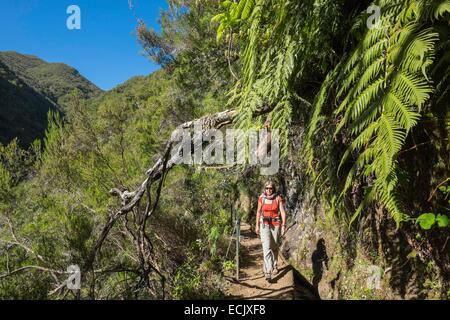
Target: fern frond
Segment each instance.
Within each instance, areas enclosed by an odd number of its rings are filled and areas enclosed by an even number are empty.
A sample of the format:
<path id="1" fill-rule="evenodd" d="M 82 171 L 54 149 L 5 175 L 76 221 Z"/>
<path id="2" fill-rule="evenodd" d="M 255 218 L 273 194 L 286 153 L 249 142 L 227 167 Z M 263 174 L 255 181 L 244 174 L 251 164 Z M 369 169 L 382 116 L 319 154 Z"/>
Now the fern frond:
<path id="1" fill-rule="evenodd" d="M 426 79 L 418 75 L 414 75 L 407 72 L 398 71 L 393 77 L 391 85 L 394 90 L 402 93 L 402 96 L 406 98 L 406 99 L 410 105 L 417 105 L 420 111 L 420 109 L 423 105 L 429 98 L 432 91 L 432 87 L 427 83 Z"/>
<path id="2" fill-rule="evenodd" d="M 399 122 L 404 129 L 408 132 L 411 128 L 415 126 L 420 117 L 420 114 L 411 110 L 403 101 L 399 94 L 395 92 L 390 92 L 386 95 L 384 97 L 383 103 L 386 111 L 394 115 L 395 120 Z"/>

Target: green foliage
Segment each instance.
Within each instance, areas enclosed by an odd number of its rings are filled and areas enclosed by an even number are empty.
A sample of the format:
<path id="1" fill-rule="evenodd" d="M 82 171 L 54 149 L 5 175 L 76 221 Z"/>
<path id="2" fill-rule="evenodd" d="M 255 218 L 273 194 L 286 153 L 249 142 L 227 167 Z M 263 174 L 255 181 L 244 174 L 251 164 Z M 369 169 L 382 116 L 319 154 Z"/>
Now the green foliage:
<path id="1" fill-rule="evenodd" d="M 31 159 L 32 170 L 0 166 L 0 225 L 11 223 L 18 242 L 30 246 L 9 245 L 15 238 L 8 228 L 0 228 L 0 253 L 0 271 L 0 286 L 0 298 L 51 299 L 76 297 L 73 292 L 52 292 L 64 279 L 65 274 L 57 274 L 57 280 L 48 272 L 31 268 L 9 275 L 8 273 L 30 265 L 62 271 L 72 264 L 83 265 L 109 214 L 121 205 L 108 191 L 113 188 L 133 190 L 143 180 L 143 175 L 161 151 L 161 146 L 178 124 L 199 116 L 224 109 L 223 93 L 228 85 L 220 47 L 216 44 L 209 16 L 201 18 L 201 11 L 212 13 L 216 7 L 205 2 L 194 10 L 185 13 L 171 21 L 163 21 L 170 27 L 177 25 L 178 44 L 189 44 L 184 51 L 179 51 L 173 64 L 147 77 L 136 77 L 110 91 L 87 100 L 84 91 L 74 91 L 67 97 L 66 112 L 63 118 L 58 112 L 50 112 L 44 142 L 44 151 Z M 224 235 L 228 233 L 228 193 L 223 190 L 229 182 L 219 173 L 206 173 L 200 168 L 180 167 L 171 171 L 166 177 L 158 208 L 148 223 L 146 233 L 153 245 L 152 262 L 165 278 L 167 296 L 219 297 L 219 285 L 211 279 L 220 274 L 220 256 L 224 250 Z M 147 288 L 137 273 L 140 257 L 129 229 L 137 222 L 134 211 L 113 227 L 96 260 L 96 276 L 86 275 L 80 294 L 82 298 L 113 299 L 144 299 L 161 297 L 161 287 L 153 293 L 148 290 L 163 279 L 157 272 L 150 273 Z M 212 67 L 208 60 L 194 59 L 201 51 L 205 57 L 220 57 Z M 191 281 L 190 274 L 182 271 L 185 266 L 199 277 Z M 161 39 L 168 41 L 172 33 L 168 32 Z M 18 183 L 12 183 L 16 175 L 22 177 Z M 211 183 L 210 179 L 217 180 L 217 185 Z"/>
<path id="2" fill-rule="evenodd" d="M 162 141 L 168 138 L 173 128 L 196 108 L 196 103 L 186 104 L 177 98 L 176 81 L 163 70 L 147 77 L 134 78 L 123 85 L 88 102 L 76 92 L 72 94 L 67 114 L 63 120 L 58 113 L 50 113 L 44 144 L 45 152 L 34 154 L 33 150 L 41 150 L 36 145 L 28 152 L 21 150 L 15 141 L 6 147 L 1 147 L 0 186 L 0 224 L 11 223 L 15 230 L 15 235 L 20 243 L 30 243 L 32 252 L 18 246 L 10 248 L 0 241 L 0 250 L 8 250 L 8 256 L 0 257 L 0 275 L 13 270 L 30 265 L 63 269 L 72 264 L 83 265 L 107 215 L 118 206 L 117 200 L 109 196 L 109 190 L 114 187 L 126 187 L 130 189 L 141 181 L 142 174 L 160 151 Z M 183 248 L 196 247 L 192 258 L 198 264 L 211 264 L 211 270 L 216 270 L 216 256 L 223 251 L 222 236 L 227 227 L 228 216 L 221 202 L 227 195 L 220 187 L 211 185 L 208 175 L 198 173 L 181 167 L 179 171 L 175 170 L 166 178 L 165 191 L 162 195 L 157 219 L 151 219 L 148 234 L 157 249 L 158 266 L 169 280 L 169 289 L 180 286 L 195 287 L 194 283 L 183 284 L 183 275 L 175 276 L 177 268 L 186 258 Z M 43 298 L 54 298 L 58 296 L 49 294 L 56 284 L 50 274 L 32 269 L 0 280 L 0 297 Z M 119 223 L 111 233 L 111 242 L 104 245 L 98 263 L 105 268 L 130 269 L 136 268 L 137 256 L 133 242 L 122 234 L 128 230 Z M 98 298 L 116 298 L 120 297 L 151 298 L 146 291 L 133 289 L 140 279 L 127 272 L 97 275 L 95 294 Z M 210 96 L 206 96 L 203 112 L 216 108 L 217 102 Z M 15 241 L 10 231 L 2 228 L 0 232 L 0 240 Z M 81 295 L 93 297 L 87 286 L 82 289 Z M 192 216 L 179 213 L 189 210 L 193 212 Z M 151 281 L 158 281 L 159 276 L 155 273 Z M 214 179 L 222 180 L 220 174 L 216 174 Z M 198 298 L 203 293 L 199 289 Z M 88 282 L 96 280 L 87 278 Z M 209 187 L 214 187 L 209 193 Z M 201 288 L 207 285 L 203 282 Z"/>
<path id="3" fill-rule="evenodd" d="M 436 221 L 436 217 L 435 214 L 431 213 L 425 213 L 421 215 L 416 219 L 416 223 L 419 223 L 420 227 L 425 230 L 429 230 L 433 226 Z"/>
<path id="4" fill-rule="evenodd" d="M 228 93 L 228 104 L 239 111 L 236 126 L 243 129 L 262 126 L 264 118 L 252 119 L 253 110 L 265 106 L 271 107 L 272 128 L 281 130 L 283 155 L 287 155 L 293 118 L 306 127 L 301 155 L 292 159 L 308 167 L 319 194 L 331 202 L 331 207 L 345 217 L 350 210 L 352 222 L 374 201 L 384 204 L 397 223 L 408 219 L 431 231 L 416 236 L 421 243 L 431 233 L 442 234 L 448 230 L 448 186 L 440 185 L 438 199 L 433 199 L 433 212 L 417 216 L 402 201 L 404 187 L 407 183 L 402 167 L 406 160 L 415 160 L 409 152 L 418 148 L 413 133 L 431 134 L 421 126 L 426 121 L 439 122 L 443 141 L 448 141 L 448 47 L 448 1 L 377 1 L 383 13 L 380 29 L 365 29 L 366 2 L 358 2 L 349 10 L 347 1 L 315 0 L 298 1 L 247 0 L 235 1 L 195 0 L 169 0 L 169 10 L 162 12 L 162 33 L 147 29 L 142 23 L 138 27 L 138 36 L 148 56 L 164 66 L 163 70 L 146 77 L 136 77 L 106 93 L 100 94 L 73 70 L 62 65 L 48 65 L 33 57 L 10 54 L 0 54 L 0 92 L 11 101 L 16 94 L 18 105 L 40 107 L 30 119 L 38 122 L 40 131 L 48 124 L 42 151 L 38 142 L 25 152 L 15 141 L 0 150 L 0 277 L 0 298 L 44 299 L 77 298 L 72 291 L 63 296 L 53 290 L 65 277 L 41 269 L 65 270 L 71 264 L 83 265 L 108 216 L 120 206 L 117 199 L 108 195 L 111 188 L 132 190 L 142 182 L 144 173 L 162 150 L 162 144 L 178 124 L 225 108 Z M 112 228 L 95 261 L 95 274 L 87 274 L 79 297 L 103 299 L 146 299 L 159 297 L 163 276 L 169 296 L 179 299 L 220 298 L 220 284 L 214 280 L 223 270 L 235 269 L 234 261 L 222 261 L 230 230 L 230 208 L 235 205 L 237 181 L 254 192 L 260 181 L 243 181 L 241 176 L 200 167 L 178 166 L 165 177 L 158 208 L 148 220 L 145 231 L 153 246 L 149 257 L 140 256 L 132 229 L 138 224 L 139 214 L 148 204 L 145 200 Z M 29 88 L 31 84 L 66 110 L 64 118 L 56 109 L 44 104 L 40 93 Z M 141 277 L 138 269 L 142 258 L 150 260 L 157 271 Z M 447 149 L 431 137 L 430 145 L 445 156 Z M 437 174 L 447 176 L 448 164 L 442 163 Z M 28 266 L 41 267 L 10 274 Z M 82 88 L 69 94 L 74 84 Z M 363 297 L 374 297 L 373 292 L 364 292 Z M 428 183 L 436 183 L 433 175 Z M 359 192 L 363 199 L 354 199 Z"/>
<path id="5" fill-rule="evenodd" d="M 218 14 L 211 19 L 212 22 L 219 22 L 219 26 L 217 30 L 217 42 L 221 41 L 224 36 L 227 29 L 232 29 L 235 27 L 239 27 L 241 23 L 245 23 L 250 16 L 255 6 L 256 0 L 243 0 L 236 2 L 227 0 L 220 3 L 221 9 L 225 11 Z"/>
<path id="6" fill-rule="evenodd" d="M 354 221 L 367 205 L 375 201 L 381 202 L 391 214 L 397 224 L 408 219 L 398 192 L 400 170 L 397 157 L 404 147 L 412 128 L 416 127 L 434 94 L 441 96 L 447 91 L 442 84 L 448 78 L 435 72 L 437 64 L 448 71 L 448 58 L 439 54 L 446 40 L 445 32 L 440 32 L 439 28 L 444 27 L 448 11 L 448 1 L 378 1 L 374 3 L 382 8 L 380 25 L 376 28 L 368 29 L 365 22 L 368 17 L 364 6 L 357 17 L 346 11 L 342 2 L 320 1 L 256 1 L 222 2 L 222 12 L 214 17 L 213 21 L 219 23 L 218 34 L 219 42 L 227 33 L 229 42 L 236 36 L 241 42 L 242 75 L 231 94 L 230 105 L 238 105 L 237 127 L 248 128 L 262 124 L 252 120 L 252 113 L 256 108 L 266 105 L 272 105 L 272 128 L 280 128 L 284 155 L 287 151 L 288 133 L 294 108 L 313 105 L 303 151 L 314 181 L 320 181 L 322 185 L 328 182 L 333 193 L 331 207 L 342 206 L 356 180 L 371 180 L 365 191 L 365 195 L 349 221 Z M 321 87 L 312 98 L 313 104 L 303 98 L 302 86 L 307 87 L 309 82 L 319 79 L 321 74 L 327 75 Z M 349 142 L 346 150 L 340 157 L 337 168 L 335 163 L 333 142 L 342 137 Z M 345 33 L 347 27 L 349 31 L 342 42 L 348 52 L 336 57 L 336 51 L 342 49 L 326 40 L 339 37 L 339 32 Z M 242 17 L 243 8 L 248 6 L 252 12 Z M 344 170 L 347 174 L 343 184 L 338 183 Z M 335 107 L 328 104 L 333 99 L 339 103 Z M 323 157 L 324 152 L 334 158 Z M 324 134 L 317 135 L 320 128 Z M 351 52 L 346 48 L 354 46 Z M 310 71 L 316 71 L 315 78 Z"/>
<path id="7" fill-rule="evenodd" d="M 82 98 L 87 99 L 96 96 L 101 93 L 101 90 L 85 78 L 76 70 L 64 64 L 58 63 L 48 63 L 34 56 L 21 54 L 10 51 L 0 52 L 0 60 L 21 79 L 28 85 L 44 96 L 48 98 L 56 105 L 65 110 L 70 99 L 71 92 L 75 89 L 79 90 Z"/>
<path id="8" fill-rule="evenodd" d="M 0 60 L 0 107 L 1 111 L 0 118 L 0 142 L 4 144 L 11 142 L 14 138 L 18 138 L 22 147 L 27 147 L 37 138 L 42 138 L 47 125 L 47 112 L 50 110 L 56 110 L 56 107 L 23 81 L 4 64 Z"/>
<path id="9" fill-rule="evenodd" d="M 442 227 L 448 227 L 449 225 L 449 219 L 447 215 L 438 214 L 436 217 L 436 220 L 438 227 L 444 228 Z"/>
<path id="10" fill-rule="evenodd" d="M 271 129 L 279 129 L 282 146 L 281 150 L 284 157 L 287 153 L 289 129 L 293 113 L 293 109 L 311 105 L 299 93 L 298 83 L 313 72 L 318 79 L 324 66 L 329 64 L 329 55 L 333 50 L 325 40 L 329 38 L 338 28 L 341 23 L 339 12 L 340 3 L 334 3 L 330 1 L 309 1 L 295 2 L 291 1 L 243 0 L 236 3 L 227 0 L 222 3 L 223 12 L 215 17 L 213 21 L 219 21 L 218 38 L 222 39 L 223 33 L 227 32 L 229 41 L 236 38 L 240 41 L 241 52 L 242 76 L 230 93 L 231 97 L 229 101 L 229 105 L 236 105 L 239 112 L 236 123 L 237 127 L 243 129 L 261 126 L 261 122 L 254 122 L 251 115 L 255 109 L 267 105 L 272 106 L 273 110 L 269 116 L 271 120 Z M 308 89 L 301 94 L 309 95 Z"/>
<path id="11" fill-rule="evenodd" d="M 17 137 L 21 146 L 27 149 L 35 139 L 42 139 L 48 125 L 47 118 L 47 112 L 66 111 L 72 90 L 78 89 L 82 98 L 87 99 L 99 94 L 101 90 L 84 78 L 74 69 L 62 64 L 50 64 L 33 56 L 25 55 L 14 52 L 0 52 L 0 106 L 0 142 L 6 144 Z"/>
<path id="12" fill-rule="evenodd" d="M 432 88 L 424 71 L 433 61 L 435 43 L 439 35 L 423 27 L 423 17 L 419 14 L 426 7 L 411 10 L 420 4 L 412 1 L 396 10 L 382 12 L 381 27 L 368 30 L 355 52 L 359 56 L 358 63 L 351 58 L 343 68 L 342 74 L 337 81 L 342 81 L 338 95 L 343 97 L 343 101 L 335 113 L 344 115 L 336 129 L 336 135 L 345 125 L 356 138 L 342 158 L 340 167 L 351 153 L 359 153 L 347 179 L 352 180 L 355 171 L 362 169 L 366 177 L 375 176 L 372 192 L 366 197 L 375 197 L 385 205 L 398 224 L 406 218 L 395 191 L 398 181 L 396 156 L 403 146 L 408 133 L 417 123 L 422 107 L 429 98 Z M 347 183 L 341 193 L 348 192 L 351 183 Z M 360 206 L 351 221 L 353 221 L 362 209 Z M 387 7 L 387 3 L 380 3 L 383 9 Z M 399 22 L 395 18 L 399 16 L 403 17 Z"/>
<path id="13" fill-rule="evenodd" d="M 174 283 L 173 295 L 175 299 L 194 299 L 202 296 L 201 292 L 202 288 L 201 286 L 203 278 L 196 265 L 192 261 L 188 261 L 182 265 L 178 268 L 175 276 Z"/>
<path id="14" fill-rule="evenodd" d="M 222 266 L 224 271 L 231 271 L 236 269 L 235 260 L 227 260 L 223 262 Z"/>
<path id="15" fill-rule="evenodd" d="M 358 37 L 358 44 L 352 53 L 329 74 L 330 80 L 324 83 L 317 100 L 308 135 L 307 150 L 311 164 L 314 144 L 312 134 L 317 126 L 323 104 L 329 100 L 323 94 L 330 89 L 330 81 L 336 82 L 337 98 L 340 102 L 329 118 L 338 120 L 334 133 L 334 137 L 341 135 L 350 137 L 352 141 L 341 157 L 337 171 L 338 175 L 342 172 L 342 168 L 350 162 L 351 166 L 347 173 L 344 185 L 339 191 L 339 196 L 334 200 L 342 203 L 356 179 L 364 178 L 371 181 L 364 198 L 350 220 L 354 221 L 366 206 L 374 200 L 381 202 L 391 214 L 397 224 L 408 219 L 397 190 L 400 183 L 399 178 L 398 154 L 404 148 L 406 140 L 412 129 L 417 125 L 434 90 L 431 78 L 434 74 L 430 71 L 433 65 L 442 61 L 436 61 L 436 53 L 444 38 L 431 27 L 443 22 L 440 17 L 446 14 L 446 2 L 398 1 L 393 6 L 391 1 L 380 1 L 376 3 L 382 8 L 380 25 L 376 28 L 368 29 L 357 20 L 354 30 L 361 30 Z"/>
<path id="16" fill-rule="evenodd" d="M 438 213 L 439 214 L 431 213 L 423 213 L 416 218 L 416 224 L 419 224 L 421 228 L 425 230 L 429 230 L 435 225 L 440 228 L 444 228 L 449 227 L 449 218 L 447 215 Z M 450 186 L 442 185 L 438 189 L 442 194 L 445 200 L 450 193 Z M 440 209 L 447 210 L 445 211 L 450 211 L 450 200 L 447 200 L 448 205 L 440 206 Z M 449 180 L 450 179 L 446 179 L 445 182 Z"/>
<path id="17" fill-rule="evenodd" d="M 223 298 L 220 288 L 216 282 L 212 281 L 213 275 L 210 270 L 205 270 L 205 265 L 198 265 L 192 256 L 187 259 L 188 260 L 176 269 L 171 296 L 175 299 L 187 300 L 198 299 L 216 299 Z"/>
<path id="18" fill-rule="evenodd" d="M 217 252 L 217 242 L 220 236 L 220 231 L 218 227 L 216 226 L 215 226 L 211 228 L 211 230 L 208 239 L 210 243 L 210 252 L 212 256 L 215 256 Z"/>
<path id="19" fill-rule="evenodd" d="M 230 73 L 230 69 L 235 69 L 238 56 L 234 48 L 215 42 L 216 32 L 215 24 L 211 24 L 212 17 L 217 14 L 219 9 L 216 0 L 204 0 L 200 1 L 194 0 L 168 0 L 168 10 L 161 12 L 161 33 L 147 28 L 142 22 L 137 29 L 138 38 L 149 58 L 160 64 L 177 79 L 177 86 L 183 90 L 183 94 L 177 98 L 188 104 L 200 104 L 188 117 L 195 118 L 205 114 L 203 106 L 198 99 L 206 94 L 220 102 L 215 111 L 208 108 L 209 112 L 224 110 L 224 94 L 234 83 Z"/>

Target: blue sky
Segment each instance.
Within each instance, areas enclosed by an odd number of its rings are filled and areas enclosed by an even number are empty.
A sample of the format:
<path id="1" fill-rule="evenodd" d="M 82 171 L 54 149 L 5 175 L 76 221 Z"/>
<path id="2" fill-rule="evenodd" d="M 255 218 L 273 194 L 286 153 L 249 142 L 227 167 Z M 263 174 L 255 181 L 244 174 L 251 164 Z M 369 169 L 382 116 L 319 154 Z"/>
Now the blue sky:
<path id="1" fill-rule="evenodd" d="M 147 25 L 159 30 L 158 19 L 161 8 L 167 8 L 166 0 L 133 0 L 135 16 L 133 11 L 129 9 L 128 0 L 9 0 L 0 2 L 0 51 L 11 50 L 27 54 L 32 54 L 50 62 L 62 62 L 74 67 L 83 75 L 102 89 L 108 90 L 136 75 L 146 75 L 156 70 L 158 67 L 141 54 L 142 49 L 135 36 L 136 16 L 144 20 Z M 81 10 L 81 30 L 67 30 L 66 21 L 69 16 L 66 12 L 68 6 L 73 4 L 78 5 Z"/>

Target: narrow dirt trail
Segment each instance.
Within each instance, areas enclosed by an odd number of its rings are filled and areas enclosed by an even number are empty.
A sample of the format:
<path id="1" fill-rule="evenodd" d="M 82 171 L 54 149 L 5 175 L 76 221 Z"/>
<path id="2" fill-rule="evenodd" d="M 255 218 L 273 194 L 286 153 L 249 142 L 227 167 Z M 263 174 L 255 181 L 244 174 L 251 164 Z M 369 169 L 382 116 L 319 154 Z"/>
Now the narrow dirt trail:
<path id="1" fill-rule="evenodd" d="M 285 262 L 280 252 L 278 260 L 278 275 L 273 278 L 272 283 L 267 282 L 264 277 L 263 270 L 263 256 L 261 243 L 259 238 L 256 234 L 252 232 L 250 225 L 246 223 L 241 223 L 241 246 L 240 281 L 235 280 L 235 274 L 230 274 L 226 276 L 227 282 L 227 287 L 226 294 L 229 299 L 282 299 L 287 300 L 295 298 L 294 277 L 292 267 Z"/>

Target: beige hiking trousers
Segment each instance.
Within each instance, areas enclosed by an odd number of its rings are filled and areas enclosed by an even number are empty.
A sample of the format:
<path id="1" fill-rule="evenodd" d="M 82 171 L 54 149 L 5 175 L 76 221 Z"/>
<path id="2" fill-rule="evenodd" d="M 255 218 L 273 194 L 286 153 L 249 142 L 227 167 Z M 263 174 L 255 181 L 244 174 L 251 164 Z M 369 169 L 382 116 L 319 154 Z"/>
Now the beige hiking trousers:
<path id="1" fill-rule="evenodd" d="M 263 269 L 266 276 L 269 276 L 274 268 L 277 268 L 278 252 L 279 243 L 280 239 L 280 226 L 275 226 L 264 224 L 261 220 L 260 225 L 260 237 L 262 244 L 263 251 L 264 265 Z"/>

